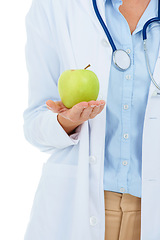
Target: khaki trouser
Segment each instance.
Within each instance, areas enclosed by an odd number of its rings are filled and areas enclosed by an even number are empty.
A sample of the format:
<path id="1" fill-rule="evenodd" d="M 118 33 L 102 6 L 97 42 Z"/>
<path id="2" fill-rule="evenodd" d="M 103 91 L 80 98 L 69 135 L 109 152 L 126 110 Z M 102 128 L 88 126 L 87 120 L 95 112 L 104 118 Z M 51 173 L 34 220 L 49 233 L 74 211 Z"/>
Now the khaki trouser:
<path id="1" fill-rule="evenodd" d="M 104 191 L 105 205 L 105 240 L 140 240 L 141 224 L 141 198 L 136 197 L 129 194 L 124 194 L 113 192 L 108 191 Z"/>

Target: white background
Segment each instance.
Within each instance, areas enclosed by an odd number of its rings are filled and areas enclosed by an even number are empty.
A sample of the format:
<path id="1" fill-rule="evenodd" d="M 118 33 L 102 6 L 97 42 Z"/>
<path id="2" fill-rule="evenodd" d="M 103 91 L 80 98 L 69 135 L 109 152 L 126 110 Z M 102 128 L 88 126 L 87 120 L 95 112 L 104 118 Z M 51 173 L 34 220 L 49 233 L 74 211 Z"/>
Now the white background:
<path id="1" fill-rule="evenodd" d="M 1 112 L 0 119 L 0 172 L 0 240 L 23 240 L 28 221 L 35 192 L 40 178 L 42 166 L 49 156 L 46 154 L 41 152 L 26 141 L 23 132 L 23 111 L 27 108 L 28 100 L 28 73 L 26 68 L 25 57 L 26 32 L 25 25 L 25 17 L 31 5 L 32 0 L 1 0 L 0 3 L 0 108 Z"/>

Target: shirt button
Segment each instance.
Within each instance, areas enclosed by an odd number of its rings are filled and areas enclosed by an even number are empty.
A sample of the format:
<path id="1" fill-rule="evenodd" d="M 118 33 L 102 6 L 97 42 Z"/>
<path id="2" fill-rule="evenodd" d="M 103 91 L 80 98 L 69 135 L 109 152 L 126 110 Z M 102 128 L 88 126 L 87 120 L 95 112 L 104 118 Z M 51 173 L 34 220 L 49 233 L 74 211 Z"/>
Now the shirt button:
<path id="1" fill-rule="evenodd" d="M 125 111 L 126 110 L 130 107 L 126 104 L 124 106 Z"/>
<path id="2" fill-rule="evenodd" d="M 127 161 L 126 161 L 124 161 L 122 162 L 125 167 L 128 163 Z"/>
<path id="3" fill-rule="evenodd" d="M 129 55 L 131 51 L 132 50 L 128 49 L 126 51 Z"/>
<path id="4" fill-rule="evenodd" d="M 128 80 L 132 79 L 131 78 L 131 75 L 127 75 L 124 77 Z"/>
<path id="5" fill-rule="evenodd" d="M 125 192 L 125 190 L 122 186 L 122 188 L 120 188 L 120 192 L 123 193 Z"/>
<path id="6" fill-rule="evenodd" d="M 91 226 L 95 226 L 97 223 L 97 218 L 95 216 L 91 216 L 93 217 L 90 217 L 90 224 Z"/>
<path id="7" fill-rule="evenodd" d="M 89 159 L 90 164 L 92 164 L 92 165 L 97 163 L 97 160 L 95 156 L 90 156 Z"/>
<path id="8" fill-rule="evenodd" d="M 109 45 L 108 41 L 106 39 L 102 39 L 101 42 L 101 43 L 104 47 L 108 47 Z"/>
<path id="9" fill-rule="evenodd" d="M 128 139 L 129 137 L 129 136 L 126 132 L 124 135 L 124 139 Z"/>

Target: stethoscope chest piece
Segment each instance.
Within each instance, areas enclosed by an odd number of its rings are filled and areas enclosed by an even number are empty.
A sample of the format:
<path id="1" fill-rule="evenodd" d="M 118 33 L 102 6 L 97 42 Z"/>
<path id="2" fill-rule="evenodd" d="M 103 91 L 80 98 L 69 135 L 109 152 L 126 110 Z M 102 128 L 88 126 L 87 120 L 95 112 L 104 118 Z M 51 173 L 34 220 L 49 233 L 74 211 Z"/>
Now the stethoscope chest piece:
<path id="1" fill-rule="evenodd" d="M 113 53 L 113 61 L 115 65 L 119 70 L 124 71 L 128 69 L 130 67 L 131 63 L 131 59 L 128 53 L 125 51 L 121 49 L 117 49 L 119 50 L 115 50 Z"/>

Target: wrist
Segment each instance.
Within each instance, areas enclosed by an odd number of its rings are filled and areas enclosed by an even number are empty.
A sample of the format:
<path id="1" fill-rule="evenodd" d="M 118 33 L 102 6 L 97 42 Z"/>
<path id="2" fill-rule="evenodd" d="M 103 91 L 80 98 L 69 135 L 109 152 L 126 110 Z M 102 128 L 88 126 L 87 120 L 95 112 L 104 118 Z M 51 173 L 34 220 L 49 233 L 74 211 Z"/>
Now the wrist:
<path id="1" fill-rule="evenodd" d="M 63 117 L 59 114 L 57 115 L 57 119 L 60 125 L 61 125 L 68 135 L 71 135 L 78 126 L 82 124 L 82 122 L 77 123 L 79 122 L 77 122 L 75 123 L 70 120 Z"/>

